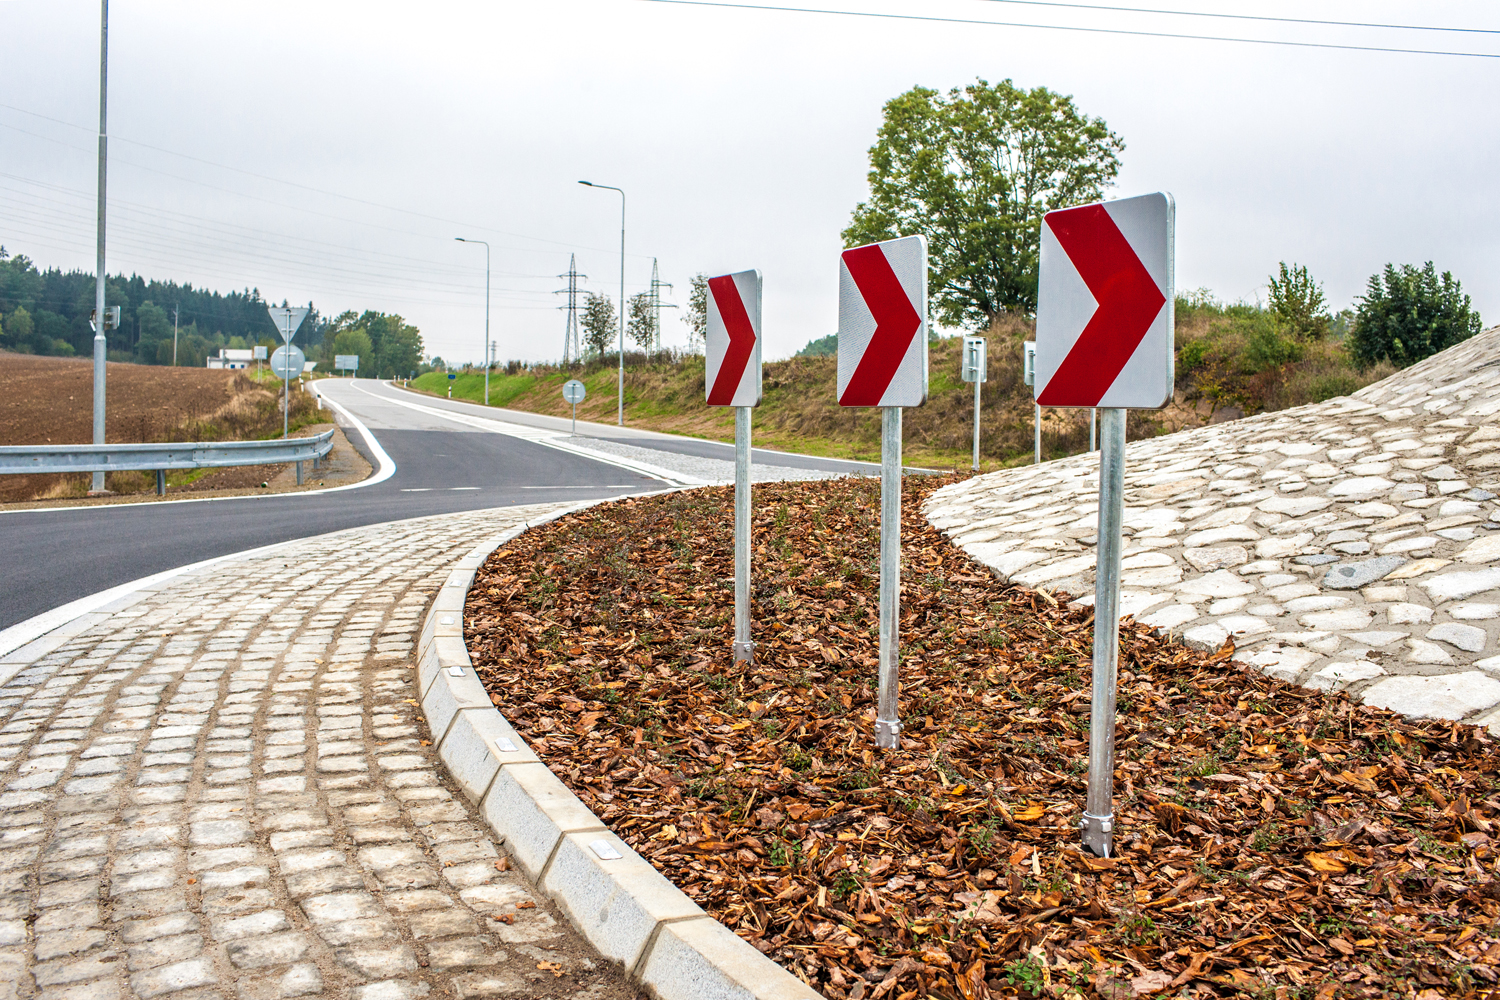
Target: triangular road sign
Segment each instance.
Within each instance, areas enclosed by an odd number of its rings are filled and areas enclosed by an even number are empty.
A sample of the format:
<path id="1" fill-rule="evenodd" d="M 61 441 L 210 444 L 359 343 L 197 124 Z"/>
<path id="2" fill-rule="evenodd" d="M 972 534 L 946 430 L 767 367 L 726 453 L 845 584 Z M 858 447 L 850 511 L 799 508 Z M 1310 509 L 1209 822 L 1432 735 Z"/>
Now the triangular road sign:
<path id="1" fill-rule="evenodd" d="M 289 343 L 292 338 L 309 312 L 308 307 L 276 307 L 268 306 L 268 312 L 272 321 L 285 342 Z"/>

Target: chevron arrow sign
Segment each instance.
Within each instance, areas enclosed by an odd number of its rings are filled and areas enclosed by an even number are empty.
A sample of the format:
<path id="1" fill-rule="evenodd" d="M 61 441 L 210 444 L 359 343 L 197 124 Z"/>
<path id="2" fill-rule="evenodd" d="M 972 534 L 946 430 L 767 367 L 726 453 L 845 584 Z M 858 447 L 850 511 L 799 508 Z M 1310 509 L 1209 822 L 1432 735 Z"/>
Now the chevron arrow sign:
<path id="1" fill-rule="evenodd" d="M 1158 409 L 1171 401 L 1174 381 L 1173 301 L 1175 205 L 1170 194 L 1160 193 L 1050 212 L 1042 224 L 1036 343 L 1036 402 L 1041 406 Z"/>

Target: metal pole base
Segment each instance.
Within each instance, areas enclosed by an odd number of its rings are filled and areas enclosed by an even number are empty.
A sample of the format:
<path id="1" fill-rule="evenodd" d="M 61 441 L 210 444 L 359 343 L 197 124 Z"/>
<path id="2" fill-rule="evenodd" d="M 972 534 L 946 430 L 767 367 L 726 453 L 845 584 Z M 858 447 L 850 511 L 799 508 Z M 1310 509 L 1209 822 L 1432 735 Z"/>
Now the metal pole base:
<path id="1" fill-rule="evenodd" d="M 1112 838 L 1114 826 L 1114 818 L 1112 813 L 1106 816 L 1097 816 L 1084 812 L 1079 825 L 1082 836 L 1082 846 L 1097 857 L 1107 858 L 1112 856 Z"/>
<path id="2" fill-rule="evenodd" d="M 742 662 L 754 664 L 754 651 L 756 643 L 752 641 L 735 641 L 733 644 L 733 653 L 735 665 Z"/>
<path id="3" fill-rule="evenodd" d="M 882 749 L 899 749 L 899 736 L 902 727 L 899 721 L 877 719 L 875 725 L 876 747 Z"/>

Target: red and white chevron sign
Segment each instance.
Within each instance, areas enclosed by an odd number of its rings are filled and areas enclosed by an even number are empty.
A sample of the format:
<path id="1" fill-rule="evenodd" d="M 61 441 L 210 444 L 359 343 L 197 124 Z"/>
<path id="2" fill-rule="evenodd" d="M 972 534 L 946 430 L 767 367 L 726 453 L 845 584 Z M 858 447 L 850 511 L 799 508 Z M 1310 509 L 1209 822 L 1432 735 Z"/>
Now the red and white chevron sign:
<path id="1" fill-rule="evenodd" d="M 1160 409 L 1172 398 L 1174 375 L 1173 331 L 1175 206 L 1171 194 L 1157 193 L 1047 213 L 1042 226 L 1036 342 L 1036 402 L 1043 406 Z"/>
<path id="2" fill-rule="evenodd" d="M 841 256 L 837 391 L 840 406 L 920 406 L 928 394 L 927 249 L 924 236 L 912 236 L 845 250 Z"/>
<path id="3" fill-rule="evenodd" d="M 708 405 L 729 406 L 756 406 L 762 399 L 761 362 L 761 277 L 758 271 L 750 270 L 708 279 L 706 350 L 706 401 Z"/>

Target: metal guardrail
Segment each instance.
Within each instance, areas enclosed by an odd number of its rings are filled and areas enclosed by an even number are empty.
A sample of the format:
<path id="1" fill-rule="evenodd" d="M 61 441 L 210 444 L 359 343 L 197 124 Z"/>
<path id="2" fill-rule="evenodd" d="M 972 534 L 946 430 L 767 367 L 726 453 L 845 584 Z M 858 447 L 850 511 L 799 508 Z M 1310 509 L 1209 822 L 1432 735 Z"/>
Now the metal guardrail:
<path id="1" fill-rule="evenodd" d="M 158 492 L 164 492 L 164 475 L 167 470 L 270 464 L 297 463 L 299 486 L 302 479 L 302 462 L 320 460 L 331 451 L 334 431 L 330 430 L 313 437 L 269 440 L 265 441 L 132 443 L 97 445 L 40 445 L 0 446 L 0 474 L 26 474 L 86 472 L 153 471 L 157 473 Z"/>

